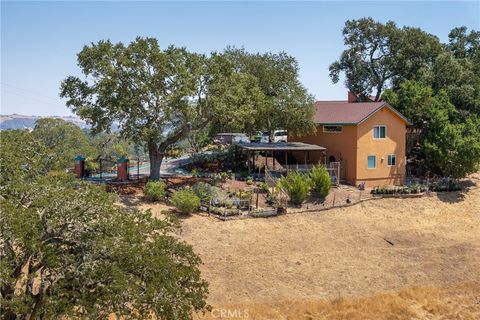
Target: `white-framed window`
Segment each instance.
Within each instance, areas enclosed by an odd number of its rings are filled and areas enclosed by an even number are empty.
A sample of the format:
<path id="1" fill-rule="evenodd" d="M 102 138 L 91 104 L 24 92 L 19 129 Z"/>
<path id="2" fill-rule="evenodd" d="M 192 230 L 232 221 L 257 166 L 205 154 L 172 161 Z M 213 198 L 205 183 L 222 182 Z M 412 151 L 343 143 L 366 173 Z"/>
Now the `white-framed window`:
<path id="1" fill-rule="evenodd" d="M 396 155 L 394 154 L 389 154 L 387 157 L 387 165 L 390 166 L 396 166 L 397 162 L 396 164 Z"/>
<path id="2" fill-rule="evenodd" d="M 387 134 L 387 127 L 384 125 L 378 125 L 373 127 L 373 138 L 376 139 L 385 139 Z"/>
<path id="3" fill-rule="evenodd" d="M 375 155 L 368 155 L 367 160 L 367 168 L 370 169 L 375 169 L 376 167 L 376 162 L 377 164 L 376 157 Z"/>
<path id="4" fill-rule="evenodd" d="M 338 125 L 324 125 L 323 128 L 323 132 L 326 133 L 341 133 L 343 131 L 343 127 Z"/>

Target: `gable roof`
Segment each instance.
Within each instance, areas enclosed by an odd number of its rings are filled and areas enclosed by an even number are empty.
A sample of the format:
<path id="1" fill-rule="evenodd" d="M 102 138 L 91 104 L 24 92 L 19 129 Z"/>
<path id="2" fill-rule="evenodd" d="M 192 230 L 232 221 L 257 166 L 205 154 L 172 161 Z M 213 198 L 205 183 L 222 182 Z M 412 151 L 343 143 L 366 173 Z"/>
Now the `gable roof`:
<path id="1" fill-rule="evenodd" d="M 347 101 L 317 101 L 315 104 L 316 113 L 315 111 L 314 122 L 320 124 L 359 124 L 364 121 L 384 107 L 386 107 L 396 114 L 409 125 L 412 123 L 404 116 L 386 102 L 360 102 L 350 103 Z"/>

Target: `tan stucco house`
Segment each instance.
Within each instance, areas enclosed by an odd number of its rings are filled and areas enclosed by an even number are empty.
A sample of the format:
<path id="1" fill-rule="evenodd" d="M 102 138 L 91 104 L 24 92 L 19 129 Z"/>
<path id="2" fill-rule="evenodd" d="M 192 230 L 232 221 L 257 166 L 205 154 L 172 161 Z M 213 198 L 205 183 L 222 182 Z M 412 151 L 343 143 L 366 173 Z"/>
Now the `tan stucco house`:
<path id="1" fill-rule="evenodd" d="M 342 167 L 341 175 L 345 182 L 354 185 L 358 185 L 363 182 L 368 187 L 387 185 L 398 185 L 404 182 L 406 167 L 406 135 L 407 125 L 411 124 L 404 116 L 387 103 L 383 102 L 355 102 L 355 96 L 349 93 L 349 101 L 319 101 L 315 103 L 315 113 L 314 120 L 317 126 L 316 134 L 300 137 L 289 137 L 289 141 L 296 141 L 319 145 L 326 148 L 326 162 L 340 162 Z"/>

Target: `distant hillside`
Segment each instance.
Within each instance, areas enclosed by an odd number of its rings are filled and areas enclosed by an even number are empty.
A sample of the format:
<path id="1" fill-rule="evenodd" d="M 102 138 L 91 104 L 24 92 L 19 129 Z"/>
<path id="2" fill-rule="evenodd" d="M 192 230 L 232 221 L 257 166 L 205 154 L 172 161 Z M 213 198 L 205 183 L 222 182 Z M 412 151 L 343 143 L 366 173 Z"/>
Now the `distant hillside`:
<path id="1" fill-rule="evenodd" d="M 89 128 L 85 121 L 77 117 L 71 116 L 60 117 L 58 116 L 47 117 L 22 115 L 16 114 L 10 115 L 0 115 L 0 130 L 17 129 L 33 129 L 37 120 L 43 118 L 60 118 L 66 121 L 74 124 L 81 128 Z"/>

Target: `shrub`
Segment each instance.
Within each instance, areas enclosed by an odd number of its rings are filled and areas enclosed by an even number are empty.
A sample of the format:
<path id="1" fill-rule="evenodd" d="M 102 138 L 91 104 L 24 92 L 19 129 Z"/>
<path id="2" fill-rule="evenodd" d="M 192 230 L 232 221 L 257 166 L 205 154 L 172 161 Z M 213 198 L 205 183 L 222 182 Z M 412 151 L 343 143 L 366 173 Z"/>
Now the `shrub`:
<path id="1" fill-rule="evenodd" d="M 269 188 L 268 184 L 264 182 L 265 183 L 263 183 L 260 185 L 261 189 L 268 193 L 269 189 Z"/>
<path id="2" fill-rule="evenodd" d="M 240 190 L 238 196 L 241 200 L 250 200 L 252 196 L 252 192 L 250 190 L 244 191 Z"/>
<path id="3" fill-rule="evenodd" d="M 225 180 L 227 180 L 230 176 L 227 172 L 223 171 L 225 172 L 221 172 L 221 174 L 220 174 L 222 179 Z"/>
<path id="4" fill-rule="evenodd" d="M 185 188 L 175 192 L 172 197 L 172 201 L 175 207 L 181 212 L 185 214 L 191 213 L 197 210 L 200 206 L 200 199 L 191 188 Z"/>
<path id="5" fill-rule="evenodd" d="M 279 178 L 279 186 L 285 189 L 289 196 L 290 200 L 293 204 L 300 205 L 307 197 L 310 191 L 311 187 L 311 183 L 310 179 L 307 175 L 296 172 L 289 172 L 286 176 Z"/>
<path id="6" fill-rule="evenodd" d="M 316 193 L 321 197 L 325 197 L 328 195 L 331 185 L 331 179 L 327 169 L 323 166 L 314 166 L 310 172 L 309 176 L 312 184 L 312 191 Z"/>
<path id="7" fill-rule="evenodd" d="M 157 201 L 165 199 L 166 193 L 166 183 L 162 181 L 148 181 L 144 188 L 144 194 L 149 200 L 153 201 Z"/>
<path id="8" fill-rule="evenodd" d="M 216 187 L 204 182 L 196 182 L 192 187 L 192 189 L 197 196 L 202 200 L 206 200 L 207 201 L 211 199 L 212 198 L 217 196 L 217 191 Z"/>
<path id="9" fill-rule="evenodd" d="M 199 169 L 194 168 L 191 170 L 191 174 L 193 177 L 197 177 L 199 175 L 198 170 Z"/>

